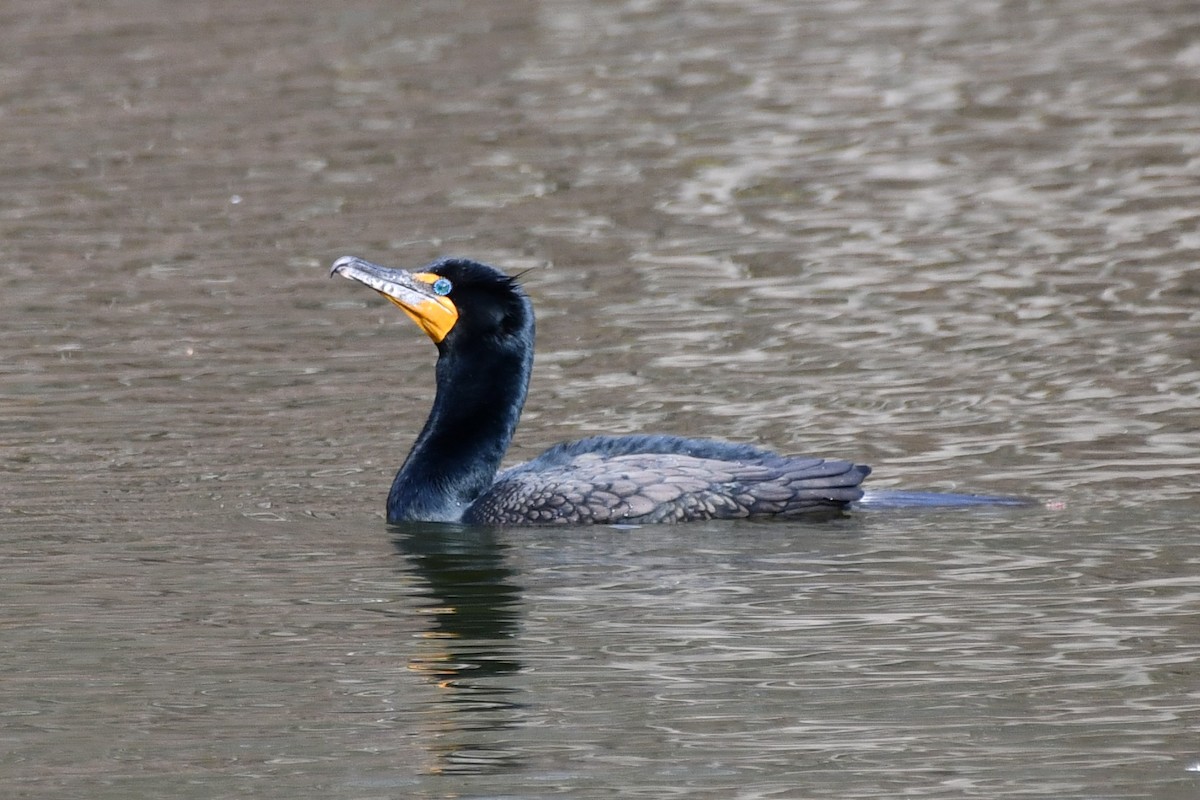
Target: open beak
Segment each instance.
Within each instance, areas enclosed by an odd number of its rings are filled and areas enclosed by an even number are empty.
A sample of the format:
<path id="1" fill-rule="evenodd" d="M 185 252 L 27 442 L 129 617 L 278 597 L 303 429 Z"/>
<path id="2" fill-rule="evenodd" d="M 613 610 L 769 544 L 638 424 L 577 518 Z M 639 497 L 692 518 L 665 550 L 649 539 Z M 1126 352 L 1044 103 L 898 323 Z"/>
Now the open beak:
<path id="1" fill-rule="evenodd" d="M 400 269 L 387 268 L 352 256 L 342 256 L 333 263 L 330 275 L 338 274 L 368 286 L 402 309 L 436 343 L 442 342 L 457 322 L 459 315 L 458 309 L 449 297 L 436 294 L 432 285 L 440 277 L 432 273 L 415 273 Z"/>

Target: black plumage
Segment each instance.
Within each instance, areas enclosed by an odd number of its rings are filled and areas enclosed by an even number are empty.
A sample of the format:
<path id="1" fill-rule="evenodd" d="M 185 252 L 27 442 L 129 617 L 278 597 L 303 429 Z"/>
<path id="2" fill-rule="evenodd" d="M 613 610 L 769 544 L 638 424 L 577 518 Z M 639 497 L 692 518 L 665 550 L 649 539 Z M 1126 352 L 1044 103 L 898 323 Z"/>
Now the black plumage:
<path id="1" fill-rule="evenodd" d="M 557 445 L 531 461 L 504 471 L 463 517 L 465 522 L 544 523 L 567 521 L 578 523 L 659 523 L 772 516 L 789 517 L 839 509 L 863 495 L 859 485 L 870 468 L 842 461 L 783 456 L 756 448 L 708 440 L 638 435 L 615 437 L 595 437 Z"/>
<path id="2" fill-rule="evenodd" d="M 337 259 L 331 272 L 366 284 L 407 312 L 438 345 L 435 400 L 429 416 L 392 486 L 387 503 L 388 522 L 437 521 L 477 524 L 651 523 L 836 513 L 864 495 L 859 485 L 871 468 L 844 461 L 782 455 L 747 445 L 661 435 L 602 436 L 556 445 L 533 460 L 497 473 L 520 417 L 528 387 L 534 347 L 534 314 L 528 297 L 512 278 L 489 266 L 463 259 L 443 259 L 414 272 L 383 267 L 350 256 Z"/>

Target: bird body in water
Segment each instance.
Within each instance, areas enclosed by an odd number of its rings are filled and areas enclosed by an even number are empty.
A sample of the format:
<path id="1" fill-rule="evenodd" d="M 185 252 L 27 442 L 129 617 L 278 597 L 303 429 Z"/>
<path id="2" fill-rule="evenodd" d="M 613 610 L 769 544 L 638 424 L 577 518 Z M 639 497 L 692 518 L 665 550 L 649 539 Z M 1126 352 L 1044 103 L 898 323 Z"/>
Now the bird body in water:
<path id="1" fill-rule="evenodd" d="M 442 259 L 414 272 L 388 268 L 349 256 L 337 259 L 330 271 L 369 286 L 403 310 L 437 344 L 436 393 L 431 412 L 393 483 L 387 501 L 387 522 L 433 521 L 472 524 L 629 524 L 768 517 L 790 518 L 838 513 L 865 494 L 859 486 L 871 468 L 846 461 L 783 455 L 748 445 L 663 435 L 599 436 L 556 445 L 529 462 L 499 471 L 526 399 L 532 366 L 535 324 L 531 301 L 515 280 L 491 266 L 464 259 Z M 1008 499 L 941 494 L 962 501 L 936 504 L 965 505 Z M 928 505 L 931 495 L 911 494 L 912 504 Z"/>

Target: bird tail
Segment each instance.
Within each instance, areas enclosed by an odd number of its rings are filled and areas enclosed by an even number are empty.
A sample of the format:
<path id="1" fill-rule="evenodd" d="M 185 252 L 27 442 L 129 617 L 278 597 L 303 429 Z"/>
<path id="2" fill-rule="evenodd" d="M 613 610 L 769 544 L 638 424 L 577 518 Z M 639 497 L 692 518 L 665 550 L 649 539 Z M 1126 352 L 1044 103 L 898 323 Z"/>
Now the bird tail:
<path id="1" fill-rule="evenodd" d="M 1035 505 L 1035 501 L 1024 497 L 932 492 L 880 489 L 871 489 L 866 491 L 861 499 L 851 505 L 864 510 L 884 510 L 918 508 L 956 508 L 997 506 L 1018 507 Z"/>

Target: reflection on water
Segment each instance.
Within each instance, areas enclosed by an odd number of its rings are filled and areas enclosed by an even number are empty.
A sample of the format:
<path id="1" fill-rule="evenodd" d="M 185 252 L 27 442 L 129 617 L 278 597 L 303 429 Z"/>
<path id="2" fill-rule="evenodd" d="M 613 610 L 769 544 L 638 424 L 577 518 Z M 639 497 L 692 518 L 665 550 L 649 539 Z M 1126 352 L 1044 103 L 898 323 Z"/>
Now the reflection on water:
<path id="1" fill-rule="evenodd" d="M 472 773 L 514 768 L 520 762 L 520 753 L 496 744 L 505 739 L 502 731 L 515 725 L 517 712 L 524 707 L 520 691 L 500 679 L 522 669 L 518 647 L 513 641 L 519 629 L 522 590 L 515 572 L 504 560 L 507 548 L 494 530 L 419 523 L 398 528 L 392 541 L 407 563 L 407 569 L 427 584 L 415 594 L 415 611 L 430 624 L 409 660 L 410 668 L 429 680 L 440 691 L 427 718 L 435 727 L 431 731 L 438 772 L 466 771 Z"/>

